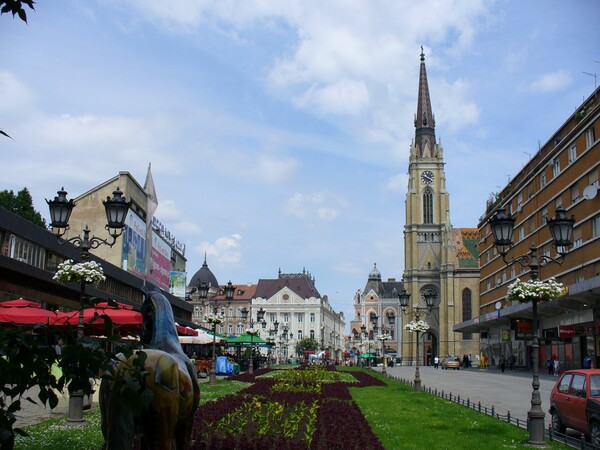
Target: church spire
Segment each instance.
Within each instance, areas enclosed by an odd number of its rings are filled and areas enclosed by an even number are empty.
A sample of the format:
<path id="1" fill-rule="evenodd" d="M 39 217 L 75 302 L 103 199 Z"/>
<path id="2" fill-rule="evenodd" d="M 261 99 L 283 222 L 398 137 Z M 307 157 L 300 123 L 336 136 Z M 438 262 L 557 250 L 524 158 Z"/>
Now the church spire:
<path id="1" fill-rule="evenodd" d="M 435 119 L 432 111 L 429 92 L 425 62 L 425 56 L 421 45 L 419 86 L 418 97 L 417 112 L 415 116 L 415 145 L 418 155 L 422 157 L 431 157 L 435 147 Z"/>

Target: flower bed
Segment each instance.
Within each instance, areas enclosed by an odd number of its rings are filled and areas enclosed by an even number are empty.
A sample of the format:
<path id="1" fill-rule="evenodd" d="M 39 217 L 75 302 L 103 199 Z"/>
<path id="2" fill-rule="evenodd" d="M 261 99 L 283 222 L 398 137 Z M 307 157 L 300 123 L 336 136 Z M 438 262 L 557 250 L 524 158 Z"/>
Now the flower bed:
<path id="1" fill-rule="evenodd" d="M 273 377 L 260 377 L 273 370 L 262 369 L 253 373 L 234 376 L 228 379 L 254 383 L 235 395 L 229 395 L 216 402 L 207 403 L 198 410 L 193 437 L 193 448 L 230 449 L 301 449 L 362 448 L 379 449 L 383 448 L 349 393 L 348 387 L 385 386 L 384 382 L 362 372 L 350 372 L 357 382 L 351 383 L 343 380 L 339 373 L 317 366 L 281 372 Z M 292 388 L 296 384 L 304 389 Z"/>

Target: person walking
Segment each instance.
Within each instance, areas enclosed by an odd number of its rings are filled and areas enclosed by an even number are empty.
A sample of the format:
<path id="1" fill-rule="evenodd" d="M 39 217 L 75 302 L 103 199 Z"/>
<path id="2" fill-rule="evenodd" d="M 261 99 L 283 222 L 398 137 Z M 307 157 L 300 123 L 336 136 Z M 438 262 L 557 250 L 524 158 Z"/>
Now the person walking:
<path id="1" fill-rule="evenodd" d="M 436 355 L 434 358 L 434 366 L 437 370 L 439 367 L 439 356 Z"/>
<path id="2" fill-rule="evenodd" d="M 586 354 L 583 360 L 583 368 L 586 369 L 591 369 L 592 367 L 592 358 L 587 354 Z"/>
<path id="3" fill-rule="evenodd" d="M 516 358 L 514 354 L 510 354 L 508 362 L 509 362 L 509 372 L 513 372 L 515 368 Z"/>
<path id="4" fill-rule="evenodd" d="M 505 371 L 506 365 L 506 361 L 503 355 L 501 355 L 500 359 L 500 363 L 499 365 L 502 373 L 506 372 Z"/>
<path id="5" fill-rule="evenodd" d="M 560 363 L 557 357 L 553 362 L 554 376 L 557 377 L 559 376 L 560 370 Z"/>

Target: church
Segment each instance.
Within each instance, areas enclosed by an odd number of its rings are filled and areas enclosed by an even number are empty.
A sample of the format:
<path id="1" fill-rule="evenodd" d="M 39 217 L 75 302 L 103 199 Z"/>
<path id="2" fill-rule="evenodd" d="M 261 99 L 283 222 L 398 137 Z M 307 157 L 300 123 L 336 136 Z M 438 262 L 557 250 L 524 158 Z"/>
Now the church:
<path id="1" fill-rule="evenodd" d="M 405 201 L 406 221 L 404 231 L 405 266 L 401 281 L 394 278 L 382 281 L 380 270 L 375 264 L 371 270 L 364 288 L 354 295 L 355 318 L 350 324 L 352 353 L 358 354 L 376 350 L 394 357 L 404 365 L 414 365 L 418 353 L 420 365 L 430 364 L 435 355 L 469 355 L 473 363 L 478 361 L 479 337 L 477 333 L 459 333 L 452 330 L 454 325 L 479 315 L 479 257 L 477 249 L 479 237 L 477 228 L 453 228 L 450 219 L 450 201 L 446 186 L 442 142 L 436 142 L 435 129 L 435 117 L 432 110 L 424 54 L 422 50 L 420 57 L 420 68 L 417 107 L 414 123 L 415 136 L 410 148 L 408 171 L 408 188 Z M 425 333 L 411 333 L 403 328 L 413 320 L 424 320 L 430 328 Z M 399 294 L 409 295 L 407 307 L 400 307 Z M 381 341 L 376 337 L 389 334 L 389 339 Z"/>

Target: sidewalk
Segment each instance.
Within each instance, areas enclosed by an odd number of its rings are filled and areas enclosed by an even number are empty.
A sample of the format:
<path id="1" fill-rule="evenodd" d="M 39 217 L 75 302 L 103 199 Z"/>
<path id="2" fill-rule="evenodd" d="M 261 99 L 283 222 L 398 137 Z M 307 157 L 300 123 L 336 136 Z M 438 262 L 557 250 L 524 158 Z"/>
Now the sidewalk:
<path id="1" fill-rule="evenodd" d="M 493 405 L 497 412 L 504 415 L 510 412 L 511 416 L 523 420 L 527 420 L 527 414 L 531 407 L 532 383 L 532 372 L 524 369 L 519 369 L 513 372 L 506 371 L 502 373 L 500 369 L 491 368 L 485 369 L 474 368 L 455 370 L 448 370 L 436 369 L 431 366 L 420 367 L 420 376 L 423 388 L 430 388 L 456 395 L 475 403 L 481 402 L 481 405 L 489 408 Z M 540 394 L 542 402 L 542 409 L 546 414 L 546 420 L 549 420 L 548 410 L 550 393 L 558 378 L 541 371 L 539 378 L 540 382 Z M 397 366 L 393 368 L 386 367 L 388 375 L 406 379 L 410 381 L 414 380 L 415 366 Z M 373 369 L 381 372 L 382 368 L 378 367 Z"/>

